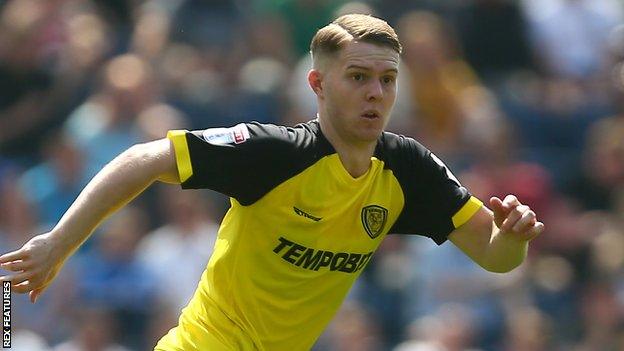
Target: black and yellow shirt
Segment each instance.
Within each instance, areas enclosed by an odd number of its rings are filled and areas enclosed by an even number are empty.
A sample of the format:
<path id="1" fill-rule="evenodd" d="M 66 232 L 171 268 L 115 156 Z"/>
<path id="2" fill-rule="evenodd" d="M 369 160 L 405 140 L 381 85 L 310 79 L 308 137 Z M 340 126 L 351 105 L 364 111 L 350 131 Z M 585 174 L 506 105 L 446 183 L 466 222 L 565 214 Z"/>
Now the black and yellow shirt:
<path id="1" fill-rule="evenodd" d="M 183 188 L 209 188 L 231 197 L 231 207 L 221 225 L 214 251 L 193 298 L 183 311 L 177 326 L 158 343 L 157 350 L 308 350 L 334 315 L 349 290 L 387 233 L 425 235 L 439 244 L 445 241 L 449 233 L 469 219 L 481 206 L 433 154 L 413 139 L 385 132 L 380 136 L 369 170 L 356 179 L 345 170 L 336 152 L 321 132 L 318 122 L 312 121 L 292 128 L 254 123 L 194 132 L 172 131 L 167 135 L 174 145 L 178 169 Z"/>

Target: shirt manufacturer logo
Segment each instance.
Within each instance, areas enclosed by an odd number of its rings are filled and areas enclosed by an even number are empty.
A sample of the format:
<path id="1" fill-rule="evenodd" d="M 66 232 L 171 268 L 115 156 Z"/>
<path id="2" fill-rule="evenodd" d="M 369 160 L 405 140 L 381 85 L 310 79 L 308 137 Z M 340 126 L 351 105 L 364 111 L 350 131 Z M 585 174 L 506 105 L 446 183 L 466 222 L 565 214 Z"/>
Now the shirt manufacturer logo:
<path id="1" fill-rule="evenodd" d="M 386 223 L 388 215 L 388 210 L 380 206 L 376 205 L 370 205 L 363 208 L 361 212 L 361 218 L 363 226 L 369 236 L 372 240 L 377 237 L 382 233 Z"/>
<path id="2" fill-rule="evenodd" d="M 316 222 L 320 221 L 323 218 L 321 217 L 317 217 L 310 214 L 294 206 L 293 207 L 294 212 L 298 215 L 312 220 Z"/>

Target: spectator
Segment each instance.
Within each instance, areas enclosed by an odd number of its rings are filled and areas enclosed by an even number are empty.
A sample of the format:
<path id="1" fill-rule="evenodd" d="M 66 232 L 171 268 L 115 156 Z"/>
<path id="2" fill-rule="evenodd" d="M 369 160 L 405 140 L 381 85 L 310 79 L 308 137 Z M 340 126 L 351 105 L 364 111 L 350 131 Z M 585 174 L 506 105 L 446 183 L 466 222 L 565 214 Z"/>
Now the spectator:
<path id="1" fill-rule="evenodd" d="M 197 193 L 186 192 L 170 187 L 160 187 L 158 201 L 162 207 L 162 213 L 166 214 L 165 225 L 149 233 L 139 242 L 137 250 L 137 258 L 149 268 L 156 278 L 159 294 L 158 298 L 163 305 L 176 311 L 181 310 L 189 301 L 212 253 L 219 224 L 215 220 L 214 207 Z"/>
<path id="2" fill-rule="evenodd" d="M 145 345 L 145 333 L 152 312 L 151 307 L 155 300 L 155 294 L 159 289 L 156 285 L 156 281 L 150 270 L 137 258 L 136 253 L 137 244 L 145 232 L 146 221 L 145 214 L 140 208 L 130 207 L 114 216 L 98 238 L 97 246 L 90 252 L 83 253 L 77 263 L 79 269 L 77 282 L 78 299 L 86 304 L 99 306 L 111 312 L 114 324 L 124 331 L 122 342 L 126 345 L 135 349 L 144 349 L 151 346 Z"/>
<path id="3" fill-rule="evenodd" d="M 525 6 L 530 25 L 529 30 L 534 51 L 540 58 L 546 72 L 555 76 L 571 79 L 587 79 L 603 70 L 607 53 L 607 40 L 609 32 L 618 24 L 624 20 L 621 7 L 615 0 L 564 0 L 560 1 L 552 0 L 545 0 L 535 1 L 525 0 Z"/>
<path id="4" fill-rule="evenodd" d="M 131 349 L 122 346 L 116 342 L 116 335 L 118 331 L 117 325 L 112 314 L 107 310 L 95 307 L 83 307 L 74 310 L 74 335 L 68 340 L 54 347 L 52 351 L 80 351 L 84 350 L 97 351 L 130 351 Z"/>
<path id="5" fill-rule="evenodd" d="M 46 225 L 51 225 L 59 220 L 64 212 L 78 195 L 82 188 L 88 180 L 87 176 L 93 173 L 86 168 L 83 152 L 62 132 L 58 132 L 48 138 L 43 149 L 43 161 L 25 172 L 20 179 L 20 184 L 26 196 L 39 208 L 41 222 Z"/>
<path id="6" fill-rule="evenodd" d="M 524 12 L 518 2 L 502 0 L 472 0 L 465 3 L 456 14 L 456 27 L 467 61 L 487 83 L 495 84 L 507 75 L 519 70 L 533 69 L 533 53 L 530 46 L 528 36 L 528 29 Z"/>

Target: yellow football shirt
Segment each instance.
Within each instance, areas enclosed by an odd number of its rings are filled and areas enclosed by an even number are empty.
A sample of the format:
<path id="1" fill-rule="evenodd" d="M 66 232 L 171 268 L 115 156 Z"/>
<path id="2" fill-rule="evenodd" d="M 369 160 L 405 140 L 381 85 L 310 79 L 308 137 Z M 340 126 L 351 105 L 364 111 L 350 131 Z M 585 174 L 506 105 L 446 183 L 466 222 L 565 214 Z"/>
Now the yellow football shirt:
<path id="1" fill-rule="evenodd" d="M 336 152 L 321 132 L 316 120 L 292 128 L 254 123 L 240 124 L 231 128 L 217 128 L 194 132 L 172 131 L 167 134 L 174 146 L 178 169 L 183 188 L 209 188 L 231 196 L 231 206 L 221 225 L 213 253 L 193 298 L 181 314 L 178 326 L 161 339 L 155 350 L 309 350 L 334 315 L 355 280 L 360 274 L 387 233 L 426 235 L 441 244 L 452 230 L 466 222 L 482 205 L 460 185 L 440 160 L 413 139 L 385 132 L 380 137 L 369 171 L 356 179 L 345 170 Z"/>

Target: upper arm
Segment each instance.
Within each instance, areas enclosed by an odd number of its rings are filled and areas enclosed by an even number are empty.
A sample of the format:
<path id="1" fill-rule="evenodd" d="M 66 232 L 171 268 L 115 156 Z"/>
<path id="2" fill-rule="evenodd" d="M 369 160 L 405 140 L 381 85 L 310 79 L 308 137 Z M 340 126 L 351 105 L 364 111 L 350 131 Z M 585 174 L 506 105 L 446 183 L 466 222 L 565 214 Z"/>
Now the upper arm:
<path id="1" fill-rule="evenodd" d="M 289 178 L 311 162 L 306 158 L 315 157 L 312 153 L 301 152 L 312 144 L 312 136 L 302 128 L 289 128 L 272 125 L 255 123 L 242 123 L 230 128 L 214 128 L 196 131 L 169 131 L 168 136 L 175 150 L 175 160 L 181 185 L 186 189 L 204 188 L 213 190 L 234 198 L 244 205 L 253 203 L 284 180 Z"/>
<path id="2" fill-rule="evenodd" d="M 443 162 L 423 146 L 410 138 L 397 139 L 402 142 L 401 151 L 402 162 L 392 162 L 399 166 L 392 167 L 404 193 L 405 205 L 392 230 L 393 233 L 406 234 L 416 234 L 431 237 L 438 245 L 447 240 L 450 233 L 470 219 L 481 207 L 482 203 L 477 199 L 464 187 L 460 183 Z"/>
<path id="3" fill-rule="evenodd" d="M 158 180 L 166 183 L 177 184 L 181 183 L 179 172 L 176 161 L 175 149 L 172 141 L 167 138 L 156 140 L 157 145 L 155 145 L 159 156 L 160 170 Z"/>
<path id="4" fill-rule="evenodd" d="M 139 162 L 138 168 L 148 172 L 153 179 L 168 183 L 179 184 L 180 180 L 176 164 L 174 148 L 171 142 L 166 138 L 136 145 L 129 149 L 127 152 L 130 156 Z"/>
<path id="5" fill-rule="evenodd" d="M 486 255 L 485 248 L 487 248 L 492 236 L 492 230 L 493 214 L 486 206 L 482 206 L 479 210 L 463 224 L 454 230 L 448 237 L 451 242 L 474 261 L 480 263 Z"/>

